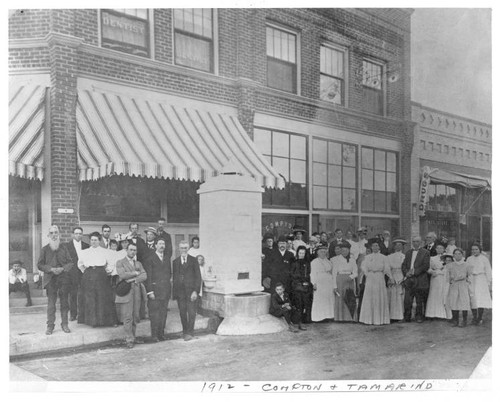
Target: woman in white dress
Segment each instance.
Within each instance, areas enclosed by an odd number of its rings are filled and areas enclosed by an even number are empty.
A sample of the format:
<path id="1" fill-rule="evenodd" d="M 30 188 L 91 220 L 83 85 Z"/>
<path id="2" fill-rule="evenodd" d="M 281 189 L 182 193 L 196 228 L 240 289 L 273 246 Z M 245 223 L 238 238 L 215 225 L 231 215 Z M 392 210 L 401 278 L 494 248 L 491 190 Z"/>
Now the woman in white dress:
<path id="1" fill-rule="evenodd" d="M 464 256 L 464 251 L 459 248 L 455 248 L 453 255 L 454 261 L 446 264 L 447 268 L 446 277 L 450 285 L 448 293 L 447 303 L 452 311 L 452 326 L 465 327 L 467 324 L 467 318 L 468 312 L 471 308 L 471 298 L 473 298 L 471 280 L 473 266 L 465 261 Z M 462 322 L 459 322 L 459 314 L 462 310 Z"/>
<path id="2" fill-rule="evenodd" d="M 404 277 L 402 273 L 401 267 L 405 257 L 403 250 L 404 245 L 406 241 L 402 239 L 395 239 L 393 242 L 395 252 L 388 256 L 388 261 L 394 281 L 394 283 L 387 287 L 388 293 L 390 320 L 399 321 L 403 320 L 404 316 L 404 291 L 402 284 Z"/>
<path id="3" fill-rule="evenodd" d="M 328 245 L 321 243 L 316 249 L 318 256 L 311 263 L 311 273 L 310 278 L 313 285 L 314 293 L 311 314 L 311 320 L 317 322 L 326 319 L 330 319 L 334 318 L 334 281 L 332 273 L 333 266 L 327 258 L 328 249 Z"/>
<path id="4" fill-rule="evenodd" d="M 389 285 L 394 282 L 387 257 L 380 253 L 380 247 L 377 242 L 373 242 L 371 246 L 372 253 L 367 255 L 362 263 L 362 267 L 366 280 L 359 321 L 371 325 L 377 325 L 390 324 L 390 318 L 388 296 L 384 274 L 389 277 Z"/>
<path id="5" fill-rule="evenodd" d="M 483 254 L 479 244 L 473 244 L 471 248 L 471 253 L 472 255 L 467 258 L 467 262 L 473 266 L 471 280 L 473 297 L 471 299 L 471 306 L 473 317 L 472 325 L 482 325 L 482 319 L 484 308 L 492 308 L 492 303 L 490 293 L 492 278 L 492 272 L 491 265 L 487 257 Z"/>
<path id="6" fill-rule="evenodd" d="M 430 257 L 430 266 L 428 273 L 431 275 L 429 292 L 425 312 L 425 317 L 432 318 L 451 319 L 452 317 L 451 309 L 447 305 L 446 300 L 448 295 L 449 283 L 446 279 L 447 268 L 443 260 L 445 249 L 444 245 L 438 244 L 436 248 L 437 255 Z"/>
<path id="7" fill-rule="evenodd" d="M 352 296 L 354 296 L 355 288 L 355 278 L 357 278 L 357 266 L 356 261 L 351 254 L 351 246 L 349 242 L 346 241 L 341 244 L 341 254 L 335 256 L 330 259 L 333 267 L 332 273 L 334 282 L 334 295 L 335 300 L 334 309 L 334 316 L 336 321 L 354 321 L 354 312 L 351 314 L 349 307 L 346 302 L 346 292 L 350 292 Z M 351 300 L 354 304 L 354 311 L 355 309 L 355 299 Z"/>

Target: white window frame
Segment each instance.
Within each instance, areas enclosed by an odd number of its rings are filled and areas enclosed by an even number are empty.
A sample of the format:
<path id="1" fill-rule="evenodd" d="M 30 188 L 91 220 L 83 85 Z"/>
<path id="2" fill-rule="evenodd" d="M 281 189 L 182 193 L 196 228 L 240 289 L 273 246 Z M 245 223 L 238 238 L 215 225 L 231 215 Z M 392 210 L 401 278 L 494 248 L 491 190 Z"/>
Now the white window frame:
<path id="1" fill-rule="evenodd" d="M 266 21 L 265 28 L 269 27 L 275 29 L 279 30 L 295 35 L 296 39 L 296 85 L 297 91 L 294 93 L 270 87 L 268 88 L 289 94 L 301 96 L 301 35 L 299 31 L 283 25 L 273 22 Z M 267 85 L 267 69 L 268 65 L 267 56 L 267 49 L 265 49 L 266 59 L 266 87 Z M 267 31 L 266 33 L 266 47 L 267 45 Z"/>
<path id="2" fill-rule="evenodd" d="M 362 58 L 362 61 L 366 61 L 373 64 L 380 66 L 381 68 L 382 100 L 383 104 L 382 111 L 382 115 L 371 113 L 380 116 L 387 116 L 387 88 L 388 90 L 387 83 L 386 75 L 387 69 L 387 63 L 384 61 L 366 56 Z M 365 86 L 362 81 L 362 86 Z M 366 112 L 369 113 L 371 112 Z"/>
<path id="3" fill-rule="evenodd" d="M 155 60 L 155 50 L 154 43 L 155 45 L 154 34 L 154 9 L 147 8 L 148 13 L 149 33 L 149 47 L 150 53 L 148 57 L 140 56 L 135 57 L 141 57 L 146 59 L 150 59 Z M 102 46 L 102 10 L 98 8 L 98 21 L 97 19 L 98 27 L 98 47 L 109 50 L 113 51 L 113 49 L 107 48 Z M 121 52 L 115 49 L 115 51 L 126 54 L 130 54 L 131 53 Z"/>
<path id="4" fill-rule="evenodd" d="M 322 100 L 325 102 L 328 102 L 329 104 L 333 104 L 337 106 L 345 107 L 347 108 L 349 104 L 349 72 L 349 52 L 347 48 L 330 42 L 324 42 L 320 44 L 320 53 L 321 51 L 321 47 L 329 48 L 343 53 L 344 60 L 343 64 L 344 72 L 344 104 L 340 105 L 330 102 Z M 320 77 L 322 73 L 323 74 L 320 66 Z M 320 91 L 321 89 L 321 83 L 320 85 Z"/>
<path id="5" fill-rule="evenodd" d="M 218 28 L 218 8 L 212 8 L 212 13 L 213 35 L 212 39 L 213 43 L 213 72 L 201 70 L 196 69 L 181 65 L 175 63 L 175 23 L 174 8 L 171 8 L 171 26 L 172 48 L 172 65 L 181 68 L 185 68 L 189 70 L 219 76 L 219 51 Z"/>

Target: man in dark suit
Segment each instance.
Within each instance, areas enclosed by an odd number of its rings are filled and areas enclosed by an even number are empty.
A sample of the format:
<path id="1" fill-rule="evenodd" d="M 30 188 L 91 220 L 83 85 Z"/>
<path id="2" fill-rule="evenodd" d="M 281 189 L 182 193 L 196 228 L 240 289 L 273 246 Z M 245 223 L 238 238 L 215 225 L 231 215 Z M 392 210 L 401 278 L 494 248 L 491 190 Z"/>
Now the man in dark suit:
<path id="1" fill-rule="evenodd" d="M 56 304 L 58 295 L 60 300 L 61 320 L 62 320 L 61 327 L 66 334 L 71 332 L 68 326 L 68 315 L 69 307 L 68 298 L 70 283 L 69 276 L 69 272 L 73 266 L 72 260 L 66 247 L 61 245 L 58 227 L 54 225 L 49 228 L 48 238 L 49 236 L 49 243 L 42 248 L 40 252 L 40 256 L 37 264 L 38 270 L 44 272 L 43 281 L 43 286 L 46 291 L 48 299 L 47 312 L 47 327 L 45 335 L 52 335 L 55 326 Z"/>
<path id="2" fill-rule="evenodd" d="M 170 259 L 165 252 L 165 243 L 164 239 L 158 239 L 156 243 L 156 247 L 155 251 L 149 254 L 144 262 L 144 266 L 147 276 L 145 283 L 146 290 L 148 298 L 148 305 L 151 330 L 151 342 L 157 342 L 165 339 L 164 334 L 167 316 L 168 305 L 171 293 L 171 264 Z"/>
<path id="3" fill-rule="evenodd" d="M 291 264 L 295 258 L 292 253 L 286 250 L 287 238 L 282 234 L 278 239 L 278 249 L 273 249 L 268 256 L 269 257 L 268 262 L 265 266 L 265 270 L 262 277 L 264 287 L 266 292 L 273 293 L 277 283 L 282 283 L 285 287 L 285 289 L 291 289 Z"/>
<path id="4" fill-rule="evenodd" d="M 150 253 L 154 253 L 156 250 L 156 229 L 153 227 L 148 227 L 144 232 L 146 237 L 145 241 L 141 242 L 137 241 L 137 260 L 144 264 L 145 261 Z"/>
<path id="5" fill-rule="evenodd" d="M 78 311 L 78 294 L 81 282 L 82 272 L 78 267 L 78 261 L 81 251 L 89 248 L 89 244 L 82 241 L 83 231 L 82 227 L 75 227 L 73 230 L 73 239 L 65 244 L 65 246 L 70 254 L 73 265 L 69 272 L 70 286 L 69 295 L 70 321 L 74 321 L 77 319 Z"/>
<path id="6" fill-rule="evenodd" d="M 109 225 L 105 224 L 103 225 L 102 226 L 102 233 L 100 242 L 100 246 L 107 249 L 110 249 L 111 232 L 111 228 Z"/>
<path id="7" fill-rule="evenodd" d="M 383 230 L 381 238 L 379 242 L 380 248 L 380 253 L 386 256 L 390 255 L 394 252 L 394 248 L 391 239 L 391 235 L 390 231 L 386 230 Z"/>
<path id="8" fill-rule="evenodd" d="M 139 225 L 136 223 L 131 222 L 130 224 L 129 222 L 129 233 L 127 234 L 127 238 L 131 243 L 136 245 L 138 251 L 145 243 L 145 241 L 143 240 L 138 232 L 139 230 Z"/>
<path id="9" fill-rule="evenodd" d="M 157 239 L 163 238 L 165 241 L 165 252 L 169 257 L 168 256 L 169 260 L 171 258 L 173 253 L 172 242 L 170 234 L 168 233 L 164 230 L 165 222 L 165 218 L 161 217 L 158 221 L 158 227 L 156 231 L 156 235 Z"/>
<path id="10" fill-rule="evenodd" d="M 184 340 L 187 341 L 193 339 L 198 294 L 201 287 L 201 275 L 198 260 L 192 256 L 188 255 L 189 245 L 187 241 L 184 240 L 179 243 L 180 256 L 173 261 L 173 298 L 177 300 L 183 331 Z"/>
<path id="11" fill-rule="evenodd" d="M 329 246 L 328 252 L 329 258 L 331 258 L 335 256 L 335 251 L 334 251 L 336 246 L 339 245 L 343 244 L 345 240 L 343 236 L 343 231 L 340 229 L 336 229 L 334 233 L 334 237 L 330 243 Z"/>
<path id="12" fill-rule="evenodd" d="M 429 232 L 426 236 L 426 242 L 425 249 L 429 251 L 431 257 L 437 255 L 436 247 L 437 245 L 436 241 L 437 237 L 436 233 L 434 232 Z"/>
<path id="13" fill-rule="evenodd" d="M 424 311 L 429 289 L 429 280 L 427 272 L 430 266 L 430 254 L 426 249 L 421 247 L 422 242 L 420 236 L 417 236 L 412 239 L 412 249 L 406 252 L 402 267 L 402 271 L 405 278 L 411 278 L 406 281 L 404 303 L 404 317 L 406 322 L 410 322 L 413 302 L 414 298 L 416 299 L 416 319 L 417 323 L 422 323 L 424 319 Z"/>

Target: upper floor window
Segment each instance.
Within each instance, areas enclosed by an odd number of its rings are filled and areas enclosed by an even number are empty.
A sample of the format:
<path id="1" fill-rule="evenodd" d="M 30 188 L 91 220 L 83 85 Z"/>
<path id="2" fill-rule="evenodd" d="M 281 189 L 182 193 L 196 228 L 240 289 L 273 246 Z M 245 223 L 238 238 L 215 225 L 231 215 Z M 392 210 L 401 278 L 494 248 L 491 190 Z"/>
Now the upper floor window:
<path id="1" fill-rule="evenodd" d="M 363 110 L 367 112 L 383 115 L 384 113 L 384 86 L 385 84 L 383 78 L 384 68 L 383 64 L 364 59 L 363 62 L 363 75 L 362 79 L 363 97 Z"/>
<path id="2" fill-rule="evenodd" d="M 297 35 L 293 33 L 267 25 L 266 31 L 267 45 L 267 84 L 269 87 L 293 93 L 297 93 Z"/>
<path id="3" fill-rule="evenodd" d="M 344 51 L 327 46 L 321 46 L 320 55 L 320 99 L 340 105 L 345 105 L 345 84 Z"/>
<path id="4" fill-rule="evenodd" d="M 371 148 L 363 147 L 361 156 L 362 176 L 362 212 L 368 212 L 397 213 L 399 209 L 398 182 L 398 154 L 394 152 Z"/>
<path id="5" fill-rule="evenodd" d="M 202 8 L 190 9 L 174 9 L 174 58 L 175 64 L 191 68 L 208 72 L 214 72 L 214 18 L 212 9 L 200 9 Z"/>
<path id="6" fill-rule="evenodd" d="M 254 141 L 257 147 L 276 170 L 285 180 L 285 189 L 266 189 L 263 195 L 263 206 L 281 207 L 307 208 L 308 193 L 307 180 L 307 142 L 305 136 L 255 128 L 254 131 Z"/>
<path id="7" fill-rule="evenodd" d="M 150 28 L 148 9 L 103 9 L 101 12 L 101 46 L 136 55 L 149 57 L 151 53 L 149 36 Z"/>

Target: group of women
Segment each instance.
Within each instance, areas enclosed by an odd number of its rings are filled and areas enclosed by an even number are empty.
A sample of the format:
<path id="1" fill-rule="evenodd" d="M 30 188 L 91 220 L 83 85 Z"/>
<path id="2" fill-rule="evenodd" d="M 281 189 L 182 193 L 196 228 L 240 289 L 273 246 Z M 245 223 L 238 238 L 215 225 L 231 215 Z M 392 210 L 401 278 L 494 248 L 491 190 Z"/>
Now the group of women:
<path id="1" fill-rule="evenodd" d="M 310 281 L 314 290 L 311 313 L 311 321 L 316 322 L 331 319 L 338 321 L 357 321 L 371 325 L 390 324 L 391 321 L 402 321 L 404 317 L 404 277 L 402 271 L 402 265 L 405 258 L 403 251 L 405 240 L 397 239 L 393 241 L 394 252 L 387 256 L 380 253 L 380 246 L 376 241 L 366 246 L 366 254 L 361 254 L 356 261 L 350 252 L 351 244 L 346 241 L 340 244 L 334 257 L 328 260 L 328 244 L 322 243 L 316 249 L 316 257 L 310 263 Z M 484 308 L 491 308 L 491 266 L 487 257 L 482 253 L 479 245 L 475 244 L 471 250 L 471 255 L 465 260 L 463 251 L 457 247 L 452 255 L 446 253 L 443 244 L 436 247 L 437 255 L 431 258 L 429 271 L 430 283 L 425 315 L 429 318 L 452 319 L 453 326 L 465 326 L 467 321 L 467 311 L 472 310 L 474 325 L 481 325 Z M 305 252 L 296 257 L 297 261 L 307 264 Z M 459 323 L 459 311 L 463 312 L 463 321 Z"/>

